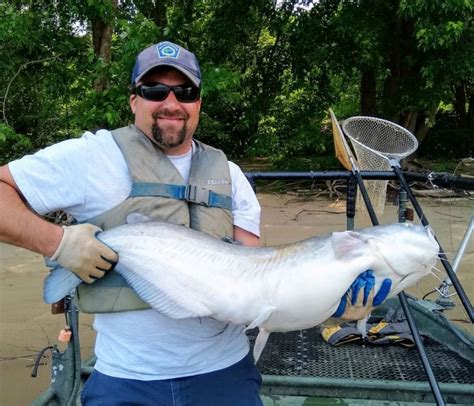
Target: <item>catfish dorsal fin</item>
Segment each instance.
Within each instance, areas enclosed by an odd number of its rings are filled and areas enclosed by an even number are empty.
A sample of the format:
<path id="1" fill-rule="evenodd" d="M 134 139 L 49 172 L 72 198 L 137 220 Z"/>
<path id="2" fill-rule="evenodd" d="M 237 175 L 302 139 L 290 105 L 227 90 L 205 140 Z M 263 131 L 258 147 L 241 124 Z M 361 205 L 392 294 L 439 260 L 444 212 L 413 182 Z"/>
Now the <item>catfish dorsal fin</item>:
<path id="1" fill-rule="evenodd" d="M 344 231 L 342 232 L 334 232 L 331 237 L 331 242 L 334 253 L 337 259 L 353 258 L 364 254 L 364 249 L 366 249 L 369 242 L 367 238 L 361 234 L 357 232 L 353 231 Z"/>

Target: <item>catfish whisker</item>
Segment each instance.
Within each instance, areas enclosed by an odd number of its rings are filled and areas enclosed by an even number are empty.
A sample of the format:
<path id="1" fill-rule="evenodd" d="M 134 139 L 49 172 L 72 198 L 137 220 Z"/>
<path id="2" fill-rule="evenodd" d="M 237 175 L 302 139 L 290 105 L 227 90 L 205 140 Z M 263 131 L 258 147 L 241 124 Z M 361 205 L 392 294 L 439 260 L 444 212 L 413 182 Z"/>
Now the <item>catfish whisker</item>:
<path id="1" fill-rule="evenodd" d="M 446 257 L 451 256 L 457 254 L 453 251 L 444 251 L 443 249 L 443 251 L 446 256 Z M 441 259 L 441 257 L 442 256 L 438 255 L 438 259 Z"/>
<path id="2" fill-rule="evenodd" d="M 431 272 L 435 273 L 434 272 L 434 271 L 438 272 L 439 275 L 446 276 L 446 272 L 445 271 L 434 266 L 433 266 L 431 270 Z"/>
<path id="3" fill-rule="evenodd" d="M 432 269 L 430 272 L 430 273 L 433 277 L 442 283 L 444 280 L 444 278 L 443 278 L 435 273 L 435 271 L 434 273 Z"/>
<path id="4" fill-rule="evenodd" d="M 417 295 L 418 296 L 422 296 L 423 294 L 422 295 L 421 285 L 421 281 L 418 281 L 415 286 L 416 287 Z"/>

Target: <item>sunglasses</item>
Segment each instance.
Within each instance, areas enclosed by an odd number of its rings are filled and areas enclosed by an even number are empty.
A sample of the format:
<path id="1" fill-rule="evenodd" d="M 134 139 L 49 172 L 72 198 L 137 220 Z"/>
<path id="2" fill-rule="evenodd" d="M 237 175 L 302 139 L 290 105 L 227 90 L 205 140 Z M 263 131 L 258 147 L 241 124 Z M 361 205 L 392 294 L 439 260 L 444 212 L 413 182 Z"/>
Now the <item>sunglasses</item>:
<path id="1" fill-rule="evenodd" d="M 134 93 L 147 100 L 154 101 L 164 101 L 168 96 L 170 91 L 172 90 L 177 100 L 183 103 L 189 103 L 196 102 L 200 97 L 200 88 L 192 85 L 182 85 L 170 86 L 159 83 L 144 83 L 133 88 Z"/>

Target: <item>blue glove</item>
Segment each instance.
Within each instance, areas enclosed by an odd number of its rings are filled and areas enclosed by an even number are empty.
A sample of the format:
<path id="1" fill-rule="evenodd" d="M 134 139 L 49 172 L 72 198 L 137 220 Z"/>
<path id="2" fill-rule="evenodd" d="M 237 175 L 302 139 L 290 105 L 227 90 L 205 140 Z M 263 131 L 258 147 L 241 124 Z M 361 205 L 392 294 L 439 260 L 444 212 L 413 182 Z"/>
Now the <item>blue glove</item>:
<path id="1" fill-rule="evenodd" d="M 379 305 L 385 300 L 389 293 L 391 288 L 392 282 L 389 278 L 384 279 L 378 292 L 374 295 L 373 289 L 375 284 L 375 278 L 372 270 L 367 270 L 359 275 L 345 294 L 341 299 L 340 303 L 333 317 L 340 317 L 349 320 L 357 320 L 362 318 L 369 314 L 374 307 Z"/>

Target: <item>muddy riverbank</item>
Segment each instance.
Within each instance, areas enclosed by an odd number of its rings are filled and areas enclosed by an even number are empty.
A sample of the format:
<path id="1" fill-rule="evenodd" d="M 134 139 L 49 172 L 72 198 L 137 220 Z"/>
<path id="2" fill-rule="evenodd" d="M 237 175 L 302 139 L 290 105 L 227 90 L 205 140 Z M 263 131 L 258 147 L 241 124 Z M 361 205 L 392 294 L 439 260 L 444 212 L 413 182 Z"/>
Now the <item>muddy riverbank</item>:
<path id="1" fill-rule="evenodd" d="M 31 378 L 30 375 L 35 353 L 42 348 L 57 343 L 57 335 L 64 326 L 65 321 L 63 315 L 51 315 L 50 306 L 42 302 L 42 282 L 48 271 L 45 267 L 41 256 L 6 244 L 0 244 L 0 404 L 8 406 L 26 405 L 49 385 L 49 363 L 40 367 L 38 378 Z M 346 225 L 345 210 L 345 202 L 325 199 L 304 198 L 291 194 L 258 194 L 263 209 L 261 231 L 263 245 L 273 245 L 301 240 L 307 237 L 345 229 Z M 457 249 L 470 219 L 474 212 L 474 201 L 466 199 L 461 199 L 449 201 L 432 199 L 422 199 L 422 204 L 437 236 L 441 241 L 445 250 L 451 259 Z M 459 270 L 459 277 L 468 295 L 474 302 L 474 241 L 471 241 Z M 84 359 L 93 353 L 94 335 L 91 316 L 80 315 L 81 341 Z M 441 283 L 433 277 L 427 277 L 416 287 L 409 292 L 421 298 Z M 459 325 L 474 334 L 474 330 L 467 320 L 462 308 L 459 304 L 455 309 L 448 312 L 448 316 Z M 396 222 L 396 210 L 394 206 L 387 205 L 381 222 L 386 223 Z M 370 224 L 366 218 L 357 221 L 357 227 L 364 227 Z M 428 299 L 436 299 L 438 294 L 431 294 Z"/>

